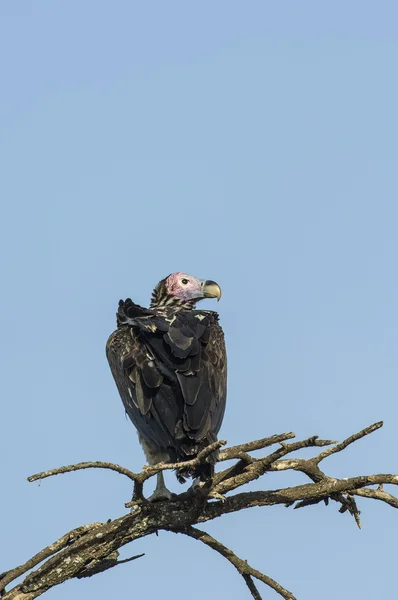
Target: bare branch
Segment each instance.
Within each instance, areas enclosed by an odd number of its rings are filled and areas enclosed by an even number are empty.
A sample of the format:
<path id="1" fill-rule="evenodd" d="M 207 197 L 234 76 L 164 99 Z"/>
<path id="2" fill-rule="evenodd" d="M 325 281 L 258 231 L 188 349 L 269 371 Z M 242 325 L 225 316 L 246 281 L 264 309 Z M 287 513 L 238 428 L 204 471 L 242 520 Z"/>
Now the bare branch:
<path id="1" fill-rule="evenodd" d="M 245 580 L 246 584 L 254 599 L 255 600 L 262 600 L 262 598 L 258 589 L 254 583 L 254 582 L 251 576 L 247 574 L 242 574 L 243 579 Z"/>
<path id="2" fill-rule="evenodd" d="M 357 494 L 357 488 L 361 488 L 369 485 L 380 484 L 391 484 L 398 485 L 398 475 L 384 474 L 363 476 L 337 480 L 339 479 L 329 478 L 318 483 L 305 484 L 298 486 L 267 491 L 245 492 L 226 498 L 222 501 L 217 501 L 207 504 L 198 520 L 199 523 L 216 518 L 224 514 L 230 513 L 249 508 L 263 506 L 271 506 L 279 504 L 288 505 L 304 500 L 321 500 L 332 497 L 335 493 L 353 493 Z M 312 505 L 317 502 L 311 502 Z"/>
<path id="3" fill-rule="evenodd" d="M 365 488 L 354 490 L 353 489 L 352 494 L 359 496 L 379 500 L 380 500 L 388 504 L 394 508 L 398 508 L 398 498 L 386 492 L 381 489 L 376 490 Z"/>
<path id="4" fill-rule="evenodd" d="M 28 482 L 32 482 L 56 475 L 79 470 L 91 468 L 95 468 L 110 469 L 126 476 L 133 481 L 135 481 L 137 476 L 131 471 L 116 464 L 99 461 L 92 462 L 83 462 L 42 472 L 32 475 L 27 478 Z"/>
<path id="5" fill-rule="evenodd" d="M 219 462 L 237 458 L 239 454 L 243 452 L 246 453 L 252 451 L 259 450 L 277 443 L 280 443 L 288 439 L 291 439 L 295 437 L 295 433 L 291 432 L 286 433 L 278 434 L 247 443 L 230 447 L 220 452 Z"/>
<path id="6" fill-rule="evenodd" d="M 234 553 L 220 542 L 205 532 L 196 528 L 190 526 L 180 531 L 182 533 L 200 541 L 207 545 L 227 559 L 238 571 L 244 578 L 252 594 L 253 598 L 261 598 L 257 589 L 254 585 L 251 579 L 253 577 L 263 582 L 279 594 L 286 600 L 296 600 L 293 595 L 274 580 L 253 568 L 245 561 L 236 556 Z M 247 582 L 251 581 L 252 585 Z"/>
<path id="7" fill-rule="evenodd" d="M 318 463 L 323 460 L 327 457 L 333 454 L 341 451 L 345 449 L 349 445 L 358 440 L 370 434 L 379 429 L 383 426 L 383 421 L 375 423 L 370 426 L 351 436 L 347 438 L 342 442 L 337 444 L 332 448 L 330 448 L 319 454 L 316 458 L 316 460 Z"/>

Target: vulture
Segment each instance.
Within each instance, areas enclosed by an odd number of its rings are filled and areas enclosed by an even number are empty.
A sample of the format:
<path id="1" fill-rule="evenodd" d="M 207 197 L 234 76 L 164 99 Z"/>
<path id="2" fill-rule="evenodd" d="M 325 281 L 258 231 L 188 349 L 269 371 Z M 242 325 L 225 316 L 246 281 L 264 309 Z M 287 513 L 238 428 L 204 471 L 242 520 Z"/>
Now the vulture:
<path id="1" fill-rule="evenodd" d="M 131 299 L 120 300 L 117 315 L 117 328 L 110 336 L 106 345 L 106 353 L 110 368 L 127 414 L 137 429 L 139 439 L 149 464 L 153 465 L 163 461 L 182 464 L 177 471 L 177 478 L 182 484 L 187 476 L 204 482 L 213 476 L 217 452 L 210 455 L 205 463 L 194 469 L 184 468 L 183 462 L 193 458 L 207 446 L 215 441 L 223 420 L 226 402 L 227 372 L 226 352 L 223 333 L 217 312 L 195 309 L 196 303 L 205 298 L 216 298 L 220 300 L 221 290 L 218 284 L 210 280 L 202 280 L 181 272 L 176 272 L 161 280 L 154 289 L 149 309 L 136 305 Z M 157 485 L 151 501 L 170 499 L 172 495 L 165 485 L 163 473 L 157 473 Z"/>

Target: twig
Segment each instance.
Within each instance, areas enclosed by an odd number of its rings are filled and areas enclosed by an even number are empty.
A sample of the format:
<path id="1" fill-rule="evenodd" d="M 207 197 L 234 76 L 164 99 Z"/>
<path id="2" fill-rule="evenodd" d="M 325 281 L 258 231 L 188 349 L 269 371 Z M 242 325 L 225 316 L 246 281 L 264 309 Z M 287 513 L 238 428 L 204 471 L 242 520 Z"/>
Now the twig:
<path id="1" fill-rule="evenodd" d="M 309 506 L 317 504 L 323 501 L 327 504 L 329 497 L 335 501 L 341 504 L 339 511 L 342 514 L 348 511 L 354 518 L 357 525 L 360 530 L 362 527 L 360 520 L 360 512 L 356 504 L 355 500 L 350 493 L 345 496 L 344 494 L 335 493 L 325 497 L 317 498 L 310 498 L 299 502 L 295 504 L 294 509 L 298 509 Z"/>
<path id="2" fill-rule="evenodd" d="M 367 488 L 363 488 L 361 489 L 357 489 L 352 491 L 351 493 L 358 496 L 379 500 L 384 502 L 388 504 L 394 508 L 398 508 L 398 498 L 389 493 L 382 490 L 375 490 Z"/>
<path id="3" fill-rule="evenodd" d="M 250 575 L 243 573 L 242 576 L 246 583 L 246 584 L 255 600 L 262 600 L 262 598 L 259 591 Z"/>
<path id="4" fill-rule="evenodd" d="M 327 457 L 333 454 L 341 451 L 345 449 L 349 445 L 358 440 L 372 433 L 377 430 L 383 426 L 383 421 L 375 423 L 370 426 L 365 428 L 359 432 L 350 436 L 343 441 L 330 448 L 319 454 L 316 458 L 316 462 L 318 463 L 323 460 Z"/>
<path id="5" fill-rule="evenodd" d="M 318 504 L 326 499 L 324 498 L 308 498 L 310 499 L 303 500 L 296 503 L 293 507 L 294 510 Z M 292 503 L 291 502 L 286 504 L 286 508 L 292 505 Z"/>
<path id="6" fill-rule="evenodd" d="M 143 472 L 146 476 L 145 479 L 146 479 L 161 471 L 165 470 L 188 469 L 194 468 L 198 466 L 211 454 L 227 443 L 225 440 L 219 440 L 206 447 L 193 459 L 176 463 L 159 463 L 155 465 L 146 465 Z M 140 477 L 140 474 L 135 477 Z"/>
<path id="7" fill-rule="evenodd" d="M 144 556 L 145 556 L 145 553 L 141 553 L 141 554 L 130 557 L 126 559 L 119 560 L 116 564 L 117 565 L 124 564 L 135 560 Z"/>
<path id="8" fill-rule="evenodd" d="M 342 514 L 348 511 L 354 518 L 357 525 L 360 530 L 362 527 L 360 519 L 360 512 L 358 508 L 354 497 L 349 493 L 345 494 L 347 495 L 341 494 L 337 494 L 329 496 L 334 500 L 341 503 L 341 508 L 340 506 L 339 512 Z"/>
<path id="9" fill-rule="evenodd" d="M 221 452 L 218 460 L 219 462 L 228 460 L 239 457 L 237 455 L 242 452 L 246 453 L 252 451 L 259 450 L 277 443 L 280 443 L 288 439 L 291 439 L 295 437 L 295 433 L 291 432 L 286 433 L 278 434 L 250 442 L 239 445 L 229 447 Z"/>
<path id="10" fill-rule="evenodd" d="M 253 568 L 245 561 L 241 559 L 228 548 L 207 533 L 191 526 L 175 532 L 184 534 L 195 539 L 199 540 L 216 551 L 229 561 L 238 571 L 244 578 L 253 596 L 257 600 L 261 597 L 256 587 L 248 584 L 248 577 L 253 577 L 261 581 L 270 587 L 279 594 L 286 600 L 296 600 L 292 593 L 287 590 L 271 578 L 265 575 L 259 571 Z"/>
<path id="11" fill-rule="evenodd" d="M 94 560 L 85 567 L 77 576 L 78 579 L 90 577 L 99 573 L 110 569 L 125 563 L 131 562 L 146 555 L 144 553 L 137 555 L 131 557 L 123 560 L 118 560 L 119 551 L 115 551 L 100 561 Z"/>
<path id="12" fill-rule="evenodd" d="M 131 481 L 136 481 L 137 475 L 131 471 L 125 468 L 113 463 L 98 461 L 90 462 L 83 462 L 71 465 L 65 466 L 50 470 L 41 472 L 30 476 L 26 479 L 30 482 L 32 482 L 56 475 L 79 470 L 91 468 L 97 468 L 110 469 L 128 477 Z"/>

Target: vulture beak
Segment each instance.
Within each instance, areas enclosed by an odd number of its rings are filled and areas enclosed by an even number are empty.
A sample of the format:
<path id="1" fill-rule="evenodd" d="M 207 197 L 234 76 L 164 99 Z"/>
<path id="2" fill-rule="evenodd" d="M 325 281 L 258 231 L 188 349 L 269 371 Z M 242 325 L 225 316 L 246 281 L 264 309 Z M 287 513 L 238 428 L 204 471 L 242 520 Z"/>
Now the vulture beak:
<path id="1" fill-rule="evenodd" d="M 202 289 L 204 298 L 217 298 L 217 301 L 219 301 L 221 297 L 221 290 L 218 284 L 215 282 L 211 280 L 207 280 L 202 282 Z"/>

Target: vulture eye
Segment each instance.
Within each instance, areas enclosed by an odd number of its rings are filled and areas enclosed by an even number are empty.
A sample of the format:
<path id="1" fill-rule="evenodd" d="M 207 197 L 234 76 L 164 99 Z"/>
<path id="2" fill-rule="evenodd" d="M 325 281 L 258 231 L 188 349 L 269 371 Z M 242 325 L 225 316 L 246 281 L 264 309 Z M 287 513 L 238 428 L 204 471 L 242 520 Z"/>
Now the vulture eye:
<path id="1" fill-rule="evenodd" d="M 185 285 L 189 283 L 189 280 L 185 278 L 184 277 L 181 281 L 182 284 Z"/>

